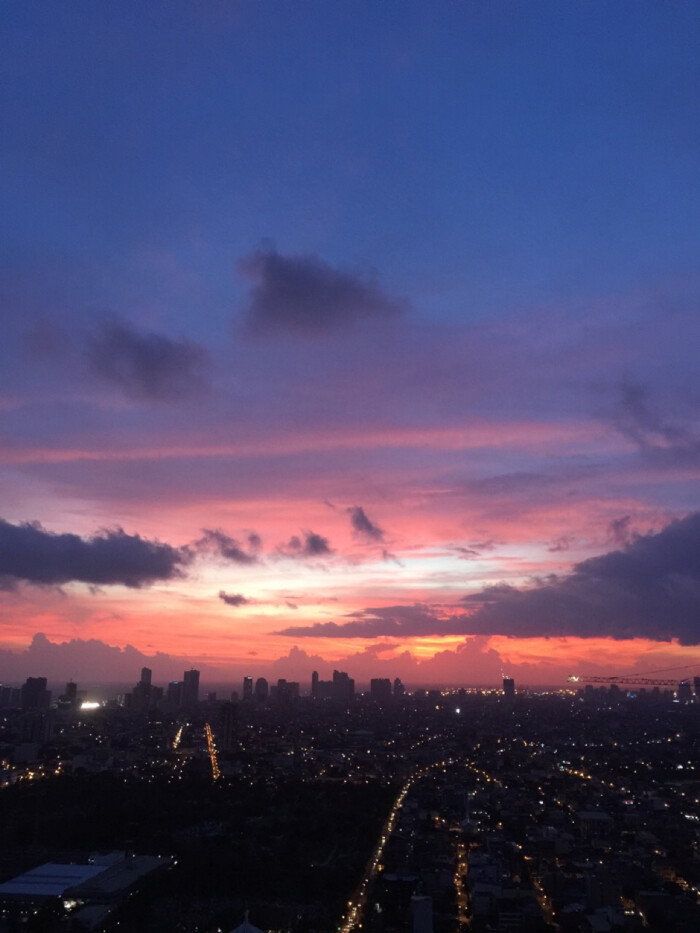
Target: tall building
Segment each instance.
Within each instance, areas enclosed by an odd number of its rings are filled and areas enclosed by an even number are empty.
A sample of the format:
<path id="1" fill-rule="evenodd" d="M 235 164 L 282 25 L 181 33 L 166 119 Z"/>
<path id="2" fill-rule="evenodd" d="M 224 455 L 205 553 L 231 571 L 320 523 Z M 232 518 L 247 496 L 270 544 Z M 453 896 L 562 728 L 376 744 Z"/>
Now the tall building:
<path id="1" fill-rule="evenodd" d="M 399 677 L 396 677 L 393 683 L 393 697 L 402 697 L 405 693 L 405 689 L 403 684 Z"/>
<path id="2" fill-rule="evenodd" d="M 196 707 L 199 701 L 199 681 L 200 671 L 192 669 L 183 673 L 182 692 L 182 707 L 189 709 Z"/>
<path id="3" fill-rule="evenodd" d="M 503 679 L 503 693 L 506 700 L 513 700 L 515 696 L 515 682 L 513 678 L 505 677 Z"/>
<path id="4" fill-rule="evenodd" d="M 233 750 L 235 745 L 237 718 L 237 708 L 235 704 L 231 703 L 223 703 L 220 709 L 219 745 L 222 751 L 229 752 Z"/>
<path id="5" fill-rule="evenodd" d="M 269 684 L 265 677 L 259 677 L 255 684 L 255 697 L 258 702 L 264 702 L 268 699 L 269 693 Z"/>
<path id="6" fill-rule="evenodd" d="M 252 700 L 253 694 L 253 678 L 250 676 L 245 676 L 243 680 L 243 686 L 242 697 L 244 701 L 248 701 Z"/>
<path id="7" fill-rule="evenodd" d="M 370 697 L 374 700 L 380 703 L 390 700 L 392 695 L 392 689 L 391 680 L 388 678 L 373 678 L 370 682 Z"/>
<path id="8" fill-rule="evenodd" d="M 317 671 L 312 671 L 311 688 L 311 695 L 314 699 L 318 697 L 318 693 L 319 675 Z"/>
<path id="9" fill-rule="evenodd" d="M 334 700 L 346 702 L 350 702 L 354 699 L 355 683 L 353 679 L 345 672 L 334 670 L 333 674 L 332 689 L 332 696 Z"/>
<path id="10" fill-rule="evenodd" d="M 182 705 L 182 681 L 172 681 L 168 685 L 167 690 L 166 703 L 169 710 L 178 710 Z"/>
<path id="11" fill-rule="evenodd" d="M 48 709 L 50 704 L 51 692 L 47 690 L 47 679 L 44 677 L 28 677 L 20 689 L 21 691 L 21 708 L 24 710 Z"/>
<path id="12" fill-rule="evenodd" d="M 143 667 L 141 671 L 141 676 L 140 683 L 144 685 L 150 686 L 152 682 L 152 670 L 147 667 Z"/>

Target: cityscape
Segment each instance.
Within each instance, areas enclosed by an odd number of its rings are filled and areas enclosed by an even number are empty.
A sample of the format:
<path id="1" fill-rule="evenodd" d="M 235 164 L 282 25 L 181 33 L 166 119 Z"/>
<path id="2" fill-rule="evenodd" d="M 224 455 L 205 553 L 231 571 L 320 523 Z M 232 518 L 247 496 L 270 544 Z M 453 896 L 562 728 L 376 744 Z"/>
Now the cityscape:
<path id="1" fill-rule="evenodd" d="M 0 933 L 700 933 L 700 121 L 700 3 L 684 0 L 2 0 L 0 15 Z"/>
<path id="2" fill-rule="evenodd" d="M 679 681 L 649 677 L 647 686 L 585 683 L 569 690 L 522 690 L 507 676 L 497 689 L 408 690 L 399 679 L 377 678 L 361 693 L 347 672 L 335 670 L 328 681 L 314 672 L 308 684 L 247 676 L 229 696 L 200 695 L 199 672 L 192 668 L 163 688 L 146 667 L 131 691 L 98 703 L 71 681 L 54 701 L 43 676 L 0 688 L 0 866 L 0 930 L 55 931 L 267 930 L 303 933 L 412 930 L 416 933 L 555 933 L 642 933 L 647 930 L 693 933 L 700 923 L 700 675 Z"/>

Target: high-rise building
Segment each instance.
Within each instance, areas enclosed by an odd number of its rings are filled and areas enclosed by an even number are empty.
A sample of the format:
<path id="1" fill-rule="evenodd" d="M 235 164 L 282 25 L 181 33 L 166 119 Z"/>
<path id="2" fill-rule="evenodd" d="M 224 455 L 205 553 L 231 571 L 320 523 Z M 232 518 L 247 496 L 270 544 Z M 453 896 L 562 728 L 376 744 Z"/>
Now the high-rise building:
<path id="1" fill-rule="evenodd" d="M 182 705 L 182 681 L 172 681 L 168 684 L 166 702 L 168 709 L 173 710 L 179 709 Z"/>
<path id="2" fill-rule="evenodd" d="M 687 704 L 692 702 L 692 692 L 691 685 L 689 680 L 684 680 L 679 683 L 678 690 L 678 698 L 681 703 Z"/>
<path id="3" fill-rule="evenodd" d="M 503 693 L 506 700 L 513 700 L 515 696 L 515 682 L 513 678 L 505 677 L 503 679 Z"/>
<path id="4" fill-rule="evenodd" d="M 244 701 L 252 700 L 253 694 L 253 678 L 250 676 L 245 676 L 243 680 L 243 686 L 242 697 Z"/>
<path id="5" fill-rule="evenodd" d="M 140 683 L 145 685 L 150 686 L 152 682 L 152 670 L 147 667 L 142 667 L 141 674 Z"/>
<path id="6" fill-rule="evenodd" d="M 50 704 L 51 693 L 47 689 L 47 679 L 44 677 L 28 677 L 21 688 L 21 708 L 25 710 L 48 709 Z"/>
<path id="7" fill-rule="evenodd" d="M 393 693 L 394 697 L 402 697 L 405 693 L 405 689 L 403 684 L 401 680 L 397 676 L 393 683 Z"/>
<path id="8" fill-rule="evenodd" d="M 380 703 L 390 700 L 392 695 L 392 689 L 391 680 L 388 678 L 373 678 L 370 682 L 370 697 L 374 700 Z"/>
<path id="9" fill-rule="evenodd" d="M 332 696 L 334 700 L 346 702 L 350 702 L 354 699 L 355 683 L 353 679 L 345 672 L 334 670 L 333 675 L 333 681 Z"/>
<path id="10" fill-rule="evenodd" d="M 220 709 L 219 745 L 222 751 L 228 752 L 233 750 L 235 746 L 235 742 L 237 718 L 237 708 L 235 704 L 231 703 L 223 703 Z"/>
<path id="11" fill-rule="evenodd" d="M 182 706 L 187 709 L 195 708 L 199 701 L 199 681 L 200 671 L 193 669 L 188 670 L 183 673 L 182 692 Z"/>
<path id="12" fill-rule="evenodd" d="M 269 693 L 269 688 L 268 681 L 263 676 L 257 679 L 255 686 L 255 697 L 258 702 L 264 702 L 268 699 Z"/>
<path id="13" fill-rule="evenodd" d="M 317 671 L 312 671 L 311 688 L 311 695 L 314 699 L 318 697 L 318 693 L 319 675 Z"/>

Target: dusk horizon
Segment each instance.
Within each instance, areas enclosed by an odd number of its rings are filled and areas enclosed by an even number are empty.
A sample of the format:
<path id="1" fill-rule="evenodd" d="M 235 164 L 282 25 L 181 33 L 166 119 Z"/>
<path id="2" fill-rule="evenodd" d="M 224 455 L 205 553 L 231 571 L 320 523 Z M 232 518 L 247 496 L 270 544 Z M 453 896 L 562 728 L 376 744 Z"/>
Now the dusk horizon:
<path id="1" fill-rule="evenodd" d="M 252 3 L 51 4 L 30 0 L 3 9 L 3 238 L 0 364 L 0 683 L 34 676 L 90 682 L 135 681 L 143 664 L 163 683 L 187 665 L 202 670 L 202 682 L 234 683 L 248 674 L 307 682 L 312 671 L 346 670 L 360 683 L 387 676 L 414 685 L 565 685 L 567 676 L 700 675 L 700 331 L 697 6 L 653 3 Z"/>

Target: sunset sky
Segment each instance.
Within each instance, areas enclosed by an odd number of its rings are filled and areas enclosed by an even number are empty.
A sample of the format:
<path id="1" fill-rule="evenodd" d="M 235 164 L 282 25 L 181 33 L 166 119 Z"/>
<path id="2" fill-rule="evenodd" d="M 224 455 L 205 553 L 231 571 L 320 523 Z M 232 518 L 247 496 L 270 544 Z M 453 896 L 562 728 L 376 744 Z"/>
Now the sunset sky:
<path id="1" fill-rule="evenodd" d="M 0 680 L 29 674 L 117 680 L 148 661 L 162 679 L 193 663 L 209 677 L 329 675 L 336 666 L 357 677 L 400 676 L 409 684 L 496 684 L 504 673 L 522 684 L 561 683 L 569 672 L 612 674 L 658 670 L 700 673 L 700 274 L 697 263 L 700 243 L 700 9 L 696 2 L 459 2 L 455 0 L 122 0 L 9 0 L 0 11 L 2 296 L 0 355 Z"/>

